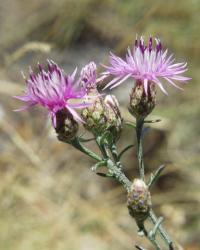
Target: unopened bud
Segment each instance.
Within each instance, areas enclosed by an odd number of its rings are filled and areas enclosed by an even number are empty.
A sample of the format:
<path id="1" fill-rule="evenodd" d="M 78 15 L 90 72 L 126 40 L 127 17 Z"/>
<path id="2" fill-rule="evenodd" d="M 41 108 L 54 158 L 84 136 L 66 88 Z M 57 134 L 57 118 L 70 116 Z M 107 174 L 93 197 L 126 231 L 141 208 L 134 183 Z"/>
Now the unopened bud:
<path id="1" fill-rule="evenodd" d="M 100 96 L 99 96 L 94 99 L 93 104 L 88 107 L 84 109 L 83 109 L 81 114 L 83 119 L 85 122 L 84 126 L 85 126 L 86 129 L 90 131 L 94 134 L 96 135 L 100 134 L 104 132 L 106 128 L 106 123 L 107 119 L 105 113 L 105 106 L 103 100 L 104 99 Z"/>
<path id="2" fill-rule="evenodd" d="M 99 135 L 103 134 L 106 130 L 110 131 L 113 136 L 114 140 L 117 140 L 120 134 L 122 127 L 122 120 L 117 99 L 113 96 L 111 95 L 107 95 L 104 100 L 102 96 L 98 96 L 94 101 L 92 105 L 82 110 L 82 117 L 85 122 L 84 127 L 88 130 L 95 134 L 95 135 Z"/>
<path id="3" fill-rule="evenodd" d="M 129 211 L 130 215 L 136 219 L 138 221 L 143 221 L 148 217 L 151 206 L 151 200 L 150 193 L 147 186 L 144 182 L 143 180 L 138 179 L 134 179 L 133 183 L 127 197 L 127 204 Z"/>
<path id="4" fill-rule="evenodd" d="M 59 110 L 56 114 L 56 125 L 55 129 L 58 136 L 58 139 L 62 141 L 67 141 L 71 140 L 76 136 L 78 129 L 78 124 L 74 119 L 71 113 L 66 109 L 61 109 L 63 110 Z"/>
<path id="5" fill-rule="evenodd" d="M 151 113 L 155 106 L 156 102 L 156 91 L 155 84 L 151 82 L 148 82 L 147 89 L 145 92 L 144 85 L 140 80 L 136 81 L 135 85 L 130 96 L 130 104 L 129 109 L 130 113 L 136 117 L 137 118 L 144 118 L 149 114 Z"/>
<path id="6" fill-rule="evenodd" d="M 109 130 L 115 139 L 117 140 L 121 133 L 123 123 L 123 119 L 122 119 L 120 110 L 119 109 L 119 105 L 118 101 L 114 95 L 107 95 L 105 98 L 104 102 L 106 106 L 106 110 L 107 124 Z"/>
<path id="7" fill-rule="evenodd" d="M 85 66 L 81 71 L 81 82 L 83 86 L 86 90 L 88 94 L 92 91 L 95 90 L 96 90 L 97 86 L 96 81 L 96 73 L 97 67 L 95 63 L 93 62 L 91 62 Z"/>

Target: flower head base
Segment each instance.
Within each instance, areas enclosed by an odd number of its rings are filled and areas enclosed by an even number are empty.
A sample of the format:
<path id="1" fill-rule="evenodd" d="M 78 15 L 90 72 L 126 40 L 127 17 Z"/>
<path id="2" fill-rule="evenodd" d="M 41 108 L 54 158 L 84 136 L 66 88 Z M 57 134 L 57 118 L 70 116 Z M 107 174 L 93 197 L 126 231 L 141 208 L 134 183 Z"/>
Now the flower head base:
<path id="1" fill-rule="evenodd" d="M 39 70 L 39 74 L 35 74 L 30 68 L 30 75 L 28 79 L 26 79 L 27 87 L 23 96 L 14 96 L 18 99 L 26 103 L 27 105 L 16 111 L 20 111 L 30 107 L 31 106 L 38 104 L 44 107 L 48 110 L 53 122 L 53 125 L 56 129 L 56 113 L 61 110 L 66 109 L 72 115 L 74 119 L 78 121 L 82 121 L 80 117 L 74 109 L 79 108 L 83 108 L 89 105 L 85 103 L 83 103 L 80 99 L 86 96 L 86 91 L 79 86 L 78 82 L 75 82 L 76 69 L 72 75 L 66 75 L 54 62 L 50 61 L 48 63 L 48 69 L 46 72 L 41 65 L 38 65 Z M 70 103 L 69 100 L 76 99 L 76 103 Z"/>
<path id="2" fill-rule="evenodd" d="M 76 120 L 74 119 L 72 114 L 65 108 L 66 109 L 59 110 L 56 114 L 56 126 L 55 131 L 56 129 L 57 136 L 60 141 L 64 141 L 64 142 L 72 140 L 76 135 L 77 134 L 79 125 L 78 124 Z"/>
<path id="3" fill-rule="evenodd" d="M 123 119 L 122 120 L 121 114 L 119 109 L 119 105 L 117 99 L 112 95 L 106 95 L 105 99 L 101 96 L 97 96 L 91 106 L 82 110 L 82 117 L 85 123 L 84 124 L 85 128 L 90 131 L 95 135 L 99 135 L 104 133 L 106 130 L 110 132 L 113 136 L 113 138 L 116 142 L 119 137 L 121 132 Z"/>
<path id="4" fill-rule="evenodd" d="M 113 95 L 107 95 L 104 100 L 104 101 L 106 108 L 106 114 L 108 126 L 108 130 L 110 131 L 113 136 L 115 141 L 118 139 L 121 133 L 123 123 L 123 119 L 121 115 L 120 109 L 119 108 L 119 104 L 117 98 Z"/>
<path id="5" fill-rule="evenodd" d="M 134 179 L 133 183 L 132 184 L 131 189 L 128 194 L 127 204 L 129 211 L 130 215 L 135 218 L 137 222 L 143 221 L 148 217 L 149 211 L 151 207 L 151 199 L 149 191 L 147 186 L 144 182 L 143 180 L 138 179 Z"/>
<path id="6" fill-rule="evenodd" d="M 151 36 L 146 46 L 142 37 L 140 39 L 135 41 L 135 45 L 132 49 L 128 48 L 126 58 L 125 60 L 111 53 L 110 58 L 110 66 L 105 66 L 106 71 L 102 73 L 105 77 L 111 75 L 115 77 L 107 84 L 106 88 L 110 87 L 113 88 L 119 85 L 129 78 L 131 77 L 135 80 L 139 80 L 143 83 L 145 92 L 147 95 L 148 85 L 151 81 L 152 82 L 159 86 L 160 89 L 166 94 L 167 94 L 166 90 L 165 90 L 161 81 L 164 80 L 176 87 L 182 89 L 173 82 L 175 81 L 182 83 L 191 79 L 180 74 L 184 73 L 187 69 L 187 63 L 174 63 L 175 59 L 174 60 L 173 55 L 167 56 L 167 50 L 163 51 L 161 41 L 155 38 L 155 46 L 153 46 L 153 40 Z"/>
<path id="7" fill-rule="evenodd" d="M 95 135 L 102 134 L 106 129 L 106 123 L 107 119 L 105 113 L 105 105 L 102 96 L 99 96 L 95 98 L 92 105 L 82 110 L 81 114 L 83 119 L 85 123 L 84 124 L 85 128 L 90 131 Z"/>
<path id="8" fill-rule="evenodd" d="M 145 92 L 144 86 L 140 80 L 137 80 L 134 86 L 130 95 L 130 101 L 129 110 L 132 115 L 137 119 L 143 119 L 148 115 L 151 113 L 155 106 L 156 102 L 156 91 L 155 84 L 151 82 L 148 84 L 147 95 Z"/>

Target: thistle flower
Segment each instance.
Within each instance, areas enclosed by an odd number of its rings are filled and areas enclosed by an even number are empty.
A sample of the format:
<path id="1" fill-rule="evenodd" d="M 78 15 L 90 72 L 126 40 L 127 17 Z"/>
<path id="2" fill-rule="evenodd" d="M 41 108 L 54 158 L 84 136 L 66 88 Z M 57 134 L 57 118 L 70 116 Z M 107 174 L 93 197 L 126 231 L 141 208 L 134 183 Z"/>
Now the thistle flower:
<path id="1" fill-rule="evenodd" d="M 86 65 L 86 66 L 82 68 L 80 76 L 82 84 L 83 84 L 83 87 L 87 89 L 94 88 L 96 87 L 96 70 L 97 68 L 95 63 L 94 62 L 90 62 L 90 63 Z"/>
<path id="2" fill-rule="evenodd" d="M 95 63 L 93 62 L 91 62 L 86 65 L 86 66 L 82 68 L 80 76 L 80 80 L 87 93 L 94 92 L 98 92 L 96 91 L 98 82 L 99 82 L 105 78 L 107 76 L 102 76 L 99 78 L 97 78 L 97 67 Z"/>
<path id="3" fill-rule="evenodd" d="M 187 63 L 174 63 L 175 60 L 172 55 L 168 56 L 167 54 L 168 50 L 163 51 L 161 43 L 159 39 L 155 39 L 155 46 L 153 46 L 153 40 L 151 36 L 146 47 L 143 39 L 141 36 L 140 40 L 136 39 L 135 44 L 132 50 L 128 47 L 126 58 L 125 60 L 111 53 L 109 60 L 110 62 L 110 66 L 104 66 L 107 70 L 101 74 L 103 74 L 103 76 L 107 76 L 111 75 L 115 77 L 109 82 L 105 88 L 109 87 L 113 88 L 121 84 L 130 77 L 137 81 L 138 80 L 143 83 L 146 95 L 148 91 L 148 85 L 151 83 L 158 85 L 162 92 L 167 93 L 163 86 L 162 80 L 166 80 L 170 84 L 180 89 L 182 89 L 173 82 L 175 81 L 182 83 L 188 81 L 190 78 L 180 75 L 187 70 Z"/>
<path id="4" fill-rule="evenodd" d="M 48 69 L 46 72 L 39 63 L 38 65 L 39 71 L 38 75 L 34 73 L 30 67 L 30 76 L 26 81 L 27 87 L 22 96 L 16 96 L 14 97 L 26 103 L 27 105 L 15 111 L 21 111 L 38 104 L 44 107 L 48 110 L 50 115 L 52 119 L 53 125 L 56 129 L 56 113 L 61 110 L 66 109 L 72 116 L 76 121 L 82 121 L 81 117 L 76 113 L 75 109 L 88 107 L 89 103 L 84 103 L 80 100 L 86 96 L 86 91 L 79 86 L 80 80 L 75 82 L 76 68 L 71 75 L 67 75 L 52 61 L 48 61 Z M 70 103 L 71 99 L 76 99 L 76 103 Z"/>

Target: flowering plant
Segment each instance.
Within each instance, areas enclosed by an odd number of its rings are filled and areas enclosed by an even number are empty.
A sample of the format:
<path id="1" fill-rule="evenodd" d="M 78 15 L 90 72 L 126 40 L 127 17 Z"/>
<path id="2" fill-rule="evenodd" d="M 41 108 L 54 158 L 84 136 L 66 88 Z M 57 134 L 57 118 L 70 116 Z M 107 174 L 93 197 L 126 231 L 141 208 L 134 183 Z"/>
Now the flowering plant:
<path id="1" fill-rule="evenodd" d="M 145 164 L 143 160 L 143 148 L 142 144 L 143 132 L 143 127 L 145 123 L 154 121 L 147 121 L 146 118 L 152 111 L 156 104 L 156 85 L 160 88 L 163 93 L 168 94 L 163 85 L 164 81 L 178 88 L 181 88 L 177 84 L 187 82 L 190 78 L 181 75 L 187 70 L 186 63 L 174 63 L 173 55 L 167 56 L 167 50 L 163 51 L 161 43 L 157 38 L 154 46 L 151 36 L 146 46 L 142 37 L 140 39 L 136 39 L 134 48 L 128 50 L 125 60 L 113 54 L 110 55 L 109 62 L 109 66 L 104 66 L 105 70 L 99 78 L 97 78 L 97 65 L 92 61 L 81 70 L 79 77 L 75 80 L 77 69 L 70 75 L 67 74 L 56 65 L 53 61 L 49 61 L 47 71 L 40 65 L 38 65 L 39 73 L 35 74 L 30 68 L 30 76 L 26 80 L 27 88 L 22 96 L 14 96 L 18 99 L 28 104 L 17 111 L 23 110 L 34 105 L 40 105 L 47 109 L 58 137 L 60 141 L 70 144 L 83 153 L 94 159 L 97 163 L 90 169 L 97 174 L 104 177 L 111 177 L 115 179 L 124 187 L 127 192 L 127 206 L 130 214 L 135 220 L 138 227 L 138 233 L 142 236 L 147 237 L 157 250 L 162 249 L 161 245 L 156 236 L 160 234 L 164 242 L 167 249 L 174 250 L 174 244 L 162 226 L 163 217 L 157 218 L 153 210 L 150 191 L 152 186 L 164 168 L 164 165 L 160 166 L 156 172 L 151 174 L 150 180 L 146 180 L 145 175 Z M 105 88 L 113 88 L 124 83 L 129 78 L 133 78 L 133 88 L 130 94 L 130 99 L 128 108 L 133 117 L 134 121 L 128 124 L 136 131 L 137 145 L 137 153 L 139 172 L 139 177 L 131 181 L 124 175 L 124 167 L 121 162 L 121 158 L 124 153 L 134 145 L 129 145 L 119 154 L 116 143 L 119 141 L 124 122 L 116 97 L 112 95 L 103 95 L 98 91 L 101 87 L 101 82 L 108 77 L 114 78 L 107 84 Z M 95 142 L 99 148 L 100 154 L 97 154 L 87 148 L 84 143 L 89 141 L 78 134 L 80 123 L 87 130 L 93 134 Z M 150 230 L 146 230 L 145 223 L 148 219 L 152 222 L 153 226 Z M 99 172 L 100 167 L 106 167 L 106 173 Z M 137 249 L 144 250 L 141 246 L 136 246 Z M 79 114 L 76 109 L 82 109 Z"/>

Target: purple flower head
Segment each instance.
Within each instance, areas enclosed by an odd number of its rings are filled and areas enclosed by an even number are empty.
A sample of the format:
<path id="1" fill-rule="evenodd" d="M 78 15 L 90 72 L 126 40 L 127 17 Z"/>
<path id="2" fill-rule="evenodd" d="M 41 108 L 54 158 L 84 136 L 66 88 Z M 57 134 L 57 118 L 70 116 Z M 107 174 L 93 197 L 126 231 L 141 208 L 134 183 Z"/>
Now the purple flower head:
<path id="1" fill-rule="evenodd" d="M 102 76 L 99 78 L 97 78 L 97 67 L 95 63 L 93 62 L 91 62 L 86 65 L 86 66 L 82 68 L 80 76 L 80 80 L 83 86 L 87 93 L 91 91 L 89 90 L 96 89 L 98 82 L 99 82 L 105 78 L 107 76 Z"/>
<path id="2" fill-rule="evenodd" d="M 164 52 L 160 40 L 155 38 L 155 43 L 153 46 L 153 40 L 151 36 L 146 46 L 142 37 L 140 39 L 136 39 L 134 47 L 132 49 L 128 48 L 127 53 L 125 60 L 111 53 L 109 60 L 110 64 L 109 66 L 104 66 L 107 70 L 101 74 L 104 76 L 112 75 L 114 78 L 109 82 L 105 88 L 109 87 L 113 88 L 119 85 L 129 78 L 131 77 L 135 80 L 138 80 L 144 84 L 145 93 L 147 94 L 149 84 L 153 83 L 159 86 L 162 91 L 167 94 L 166 90 L 165 90 L 161 81 L 165 80 L 172 85 L 180 89 L 182 89 L 173 82 L 175 81 L 182 83 L 191 79 L 180 74 L 184 73 L 187 69 L 187 63 L 174 63 L 175 60 L 172 55 L 167 55 L 167 48 Z"/>
<path id="3" fill-rule="evenodd" d="M 61 110 L 66 108 L 73 116 L 76 121 L 83 121 L 74 109 L 87 107 L 90 104 L 81 102 L 81 98 L 83 98 L 86 96 L 86 92 L 82 87 L 80 89 L 79 80 L 75 82 L 76 68 L 72 75 L 67 75 L 52 61 L 48 61 L 48 69 L 46 72 L 40 64 L 38 63 L 39 73 L 33 73 L 31 67 L 29 73 L 30 73 L 29 77 L 26 81 L 27 87 L 22 96 L 16 96 L 14 97 L 26 103 L 27 105 L 15 111 L 24 110 L 34 105 L 38 104 L 44 107 L 48 110 L 53 122 L 53 126 L 56 127 L 56 113 Z M 76 100 L 76 103 L 69 102 L 73 99 Z"/>
<path id="4" fill-rule="evenodd" d="M 97 68 L 95 63 L 94 62 L 90 62 L 90 63 L 86 65 L 86 66 L 82 68 L 80 76 L 82 84 L 83 84 L 84 88 L 91 88 L 96 87 L 96 70 Z"/>

